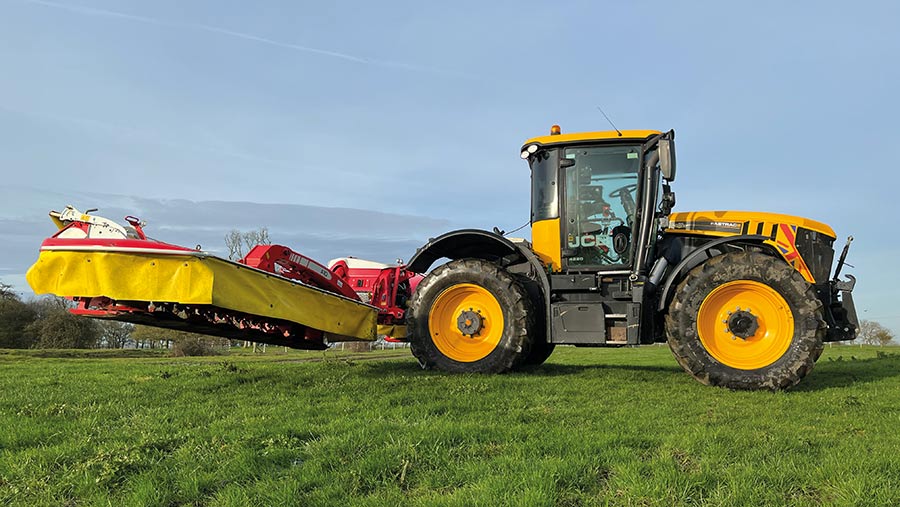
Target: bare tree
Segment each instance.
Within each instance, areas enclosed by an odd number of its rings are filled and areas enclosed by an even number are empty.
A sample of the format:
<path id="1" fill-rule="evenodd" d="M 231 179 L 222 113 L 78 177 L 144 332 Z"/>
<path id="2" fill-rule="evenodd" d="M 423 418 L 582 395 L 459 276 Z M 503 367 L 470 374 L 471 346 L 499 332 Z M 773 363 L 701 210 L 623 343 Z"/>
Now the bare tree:
<path id="1" fill-rule="evenodd" d="M 17 293 L 13 290 L 13 286 L 5 283 L 0 282 L 0 300 L 19 301 L 20 299 Z"/>
<path id="2" fill-rule="evenodd" d="M 890 344 L 894 338 L 893 332 L 877 322 L 866 320 L 860 321 L 860 328 L 858 331 L 856 340 L 864 344 L 873 345 L 878 345 L 882 346 Z"/>
<path id="3" fill-rule="evenodd" d="M 244 232 L 235 229 L 228 232 L 225 236 L 225 243 L 229 253 L 229 260 L 237 260 L 243 258 L 246 252 L 249 252 L 255 245 L 266 245 L 271 244 L 268 227 L 261 227 L 255 230 Z"/>
<path id="4" fill-rule="evenodd" d="M 99 323 L 101 338 L 100 343 L 107 348 L 125 348 L 126 345 L 134 328 L 133 324 L 115 321 L 110 321 L 102 320 L 97 322 Z"/>
<path id="5" fill-rule="evenodd" d="M 248 252 L 257 245 L 267 245 L 271 243 L 267 227 L 261 227 L 255 230 L 246 232 L 242 234 L 242 237 L 245 247 Z"/>
<path id="6" fill-rule="evenodd" d="M 243 250 L 242 233 L 235 229 L 228 232 L 225 236 L 225 244 L 229 252 L 228 257 L 231 260 L 237 260 L 244 257 Z"/>

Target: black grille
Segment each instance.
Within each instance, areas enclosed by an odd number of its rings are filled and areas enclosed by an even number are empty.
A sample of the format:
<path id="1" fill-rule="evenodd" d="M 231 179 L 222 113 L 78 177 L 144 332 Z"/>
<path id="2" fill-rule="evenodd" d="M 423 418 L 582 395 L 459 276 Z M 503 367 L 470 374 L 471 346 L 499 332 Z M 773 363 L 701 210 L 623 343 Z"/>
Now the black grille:
<path id="1" fill-rule="evenodd" d="M 817 284 L 826 282 L 829 276 L 834 254 L 833 245 L 834 238 L 821 233 L 798 227 L 796 238 L 796 246 L 799 252 L 812 274 Z"/>

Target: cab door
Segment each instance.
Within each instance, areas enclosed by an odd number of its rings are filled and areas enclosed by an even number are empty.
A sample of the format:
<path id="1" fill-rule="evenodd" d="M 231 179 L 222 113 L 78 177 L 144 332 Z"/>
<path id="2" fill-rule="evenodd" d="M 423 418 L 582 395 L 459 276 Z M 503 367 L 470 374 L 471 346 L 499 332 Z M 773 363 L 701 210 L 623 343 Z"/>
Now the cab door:
<path id="1" fill-rule="evenodd" d="M 561 216 L 561 255 L 563 267 L 566 271 L 603 271 L 631 269 L 634 255 L 635 219 L 637 212 L 637 203 L 641 148 L 635 145 L 568 147 L 562 150 L 562 192 L 564 204 Z"/>

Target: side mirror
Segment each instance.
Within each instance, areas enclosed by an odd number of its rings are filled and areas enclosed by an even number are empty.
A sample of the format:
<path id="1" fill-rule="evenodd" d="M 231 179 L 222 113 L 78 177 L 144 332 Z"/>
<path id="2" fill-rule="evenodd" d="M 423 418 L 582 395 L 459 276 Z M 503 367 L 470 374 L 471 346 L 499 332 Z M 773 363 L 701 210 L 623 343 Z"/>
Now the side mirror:
<path id="1" fill-rule="evenodd" d="M 658 141 L 658 149 L 660 169 L 664 179 L 668 181 L 674 181 L 676 172 L 676 164 L 675 157 L 674 140 L 663 138 Z"/>

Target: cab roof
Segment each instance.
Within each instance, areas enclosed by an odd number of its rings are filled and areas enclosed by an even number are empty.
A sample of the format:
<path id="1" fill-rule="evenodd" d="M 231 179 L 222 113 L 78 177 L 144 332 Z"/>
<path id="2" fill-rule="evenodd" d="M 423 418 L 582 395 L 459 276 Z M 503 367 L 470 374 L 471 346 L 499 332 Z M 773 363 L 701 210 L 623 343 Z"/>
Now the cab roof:
<path id="1" fill-rule="evenodd" d="M 538 144 L 542 146 L 577 143 L 582 142 L 620 140 L 645 140 L 650 137 L 661 134 L 661 131 L 651 130 L 621 130 L 621 137 L 617 131 L 603 131 L 572 133 L 564 133 L 556 135 L 547 135 L 531 138 L 524 143 L 523 147 L 532 144 Z"/>

